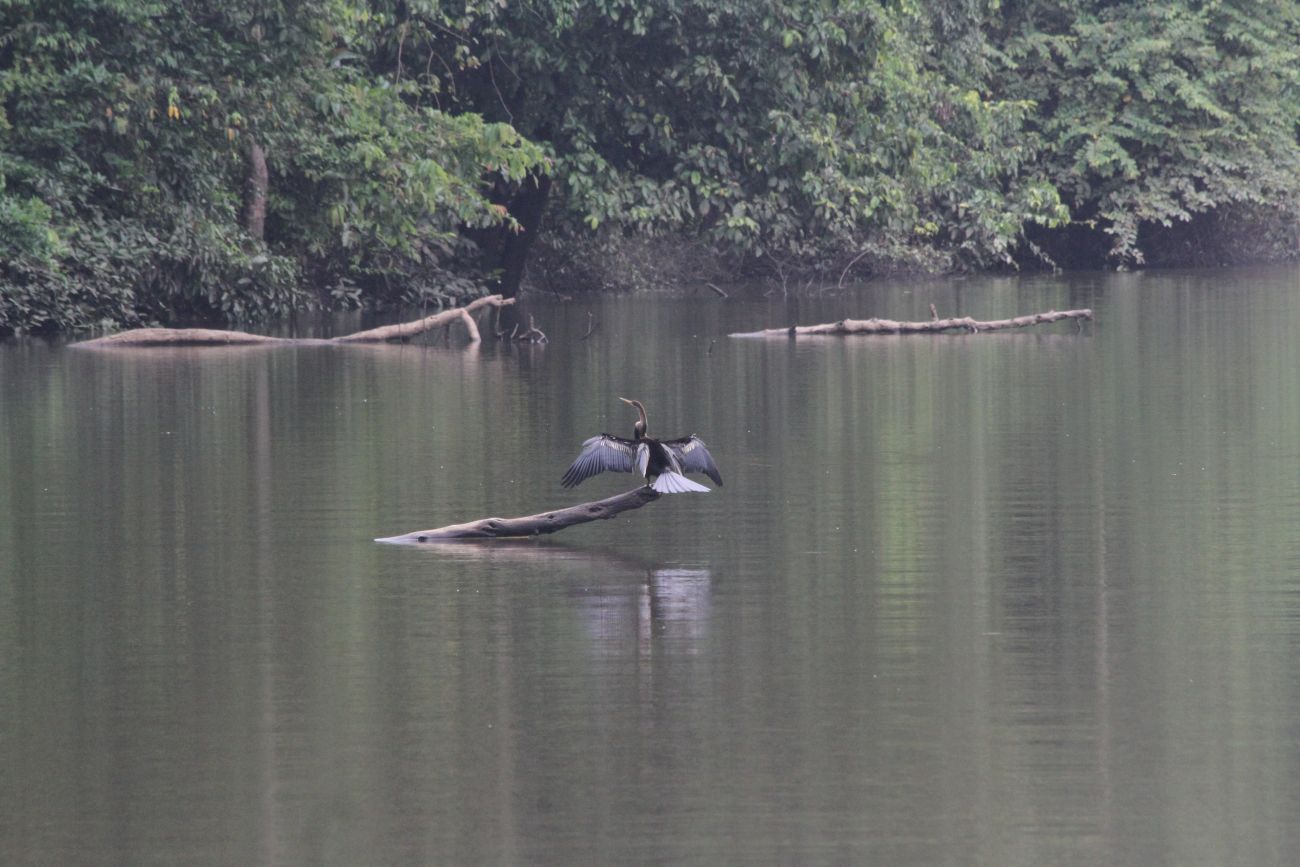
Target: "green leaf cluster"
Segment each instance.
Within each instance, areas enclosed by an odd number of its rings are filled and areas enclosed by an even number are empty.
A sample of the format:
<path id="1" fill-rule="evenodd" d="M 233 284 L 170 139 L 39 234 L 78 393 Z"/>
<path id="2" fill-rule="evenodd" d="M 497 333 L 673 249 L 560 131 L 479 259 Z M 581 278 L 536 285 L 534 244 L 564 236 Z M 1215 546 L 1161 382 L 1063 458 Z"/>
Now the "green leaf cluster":
<path id="1" fill-rule="evenodd" d="M 1245 0 L 1184 0 L 1159 4 L 1080 0 L 944 0 L 934 2 L 745 0 L 538 0 L 529 4 L 469 3 L 397 3 L 390 7 L 389 69 L 404 62 L 442 104 L 500 119 L 553 150 L 558 181 L 553 223 L 562 235 L 686 233 L 751 262 L 828 264 L 848 259 L 936 267 L 991 267 L 1050 261 L 1045 248 L 1068 227 L 1104 236 L 1110 264 L 1140 264 L 1169 228 L 1202 215 L 1233 213 L 1244 225 L 1295 225 L 1297 215 L 1298 5 L 1292 0 L 1263 5 Z"/>
<path id="2" fill-rule="evenodd" d="M 552 147 L 560 188 L 554 218 L 560 232 L 697 233 L 719 250 L 776 264 L 817 261 L 867 250 L 887 259 L 941 266 L 1010 263 L 1026 222 L 1057 226 L 1069 217 L 1021 132 L 1032 102 L 990 98 L 936 67 L 935 23 L 922 5 L 865 0 L 813 3 L 778 0 L 650 0 L 643 2 L 551 0 L 528 4 L 480 4 L 450 22 L 421 17 L 442 7 L 401 4 L 418 24 L 401 31 L 412 56 L 436 58 L 427 64 L 442 99 L 463 109 L 507 120 L 526 136 Z"/>
<path id="3" fill-rule="evenodd" d="M 1295 223 L 1300 210 L 1300 4 L 1286 0 L 1264 4 L 1243 0 L 1175 0 L 1158 4 L 1037 0 L 1008 6 L 1004 32 L 998 35 L 1003 51 L 993 79 L 1003 91 L 1040 107 L 1026 118 L 1024 137 L 1034 142 L 1051 182 L 1080 219 L 1091 221 L 1110 238 L 1108 256 L 1115 264 L 1142 264 L 1148 246 L 1167 230 L 1206 214 L 1232 209 L 1245 225 Z"/>
<path id="4" fill-rule="evenodd" d="M 12 0 L 0 5 L 0 331 L 80 328 L 106 321 L 124 325 L 189 317 L 259 318 L 314 304 L 396 301 L 415 291 L 427 302 L 474 286 L 447 273 L 459 226 L 507 222 L 488 197 L 491 182 L 514 182 L 542 161 L 542 151 L 517 135 L 474 115 L 450 116 L 420 102 L 415 83 L 396 82 L 368 68 L 363 52 L 375 43 L 374 18 L 366 4 L 341 0 L 170 0 L 166 2 L 83 0 L 57 4 Z M 253 237 L 243 225 L 251 143 L 264 148 L 271 173 L 264 237 Z"/>

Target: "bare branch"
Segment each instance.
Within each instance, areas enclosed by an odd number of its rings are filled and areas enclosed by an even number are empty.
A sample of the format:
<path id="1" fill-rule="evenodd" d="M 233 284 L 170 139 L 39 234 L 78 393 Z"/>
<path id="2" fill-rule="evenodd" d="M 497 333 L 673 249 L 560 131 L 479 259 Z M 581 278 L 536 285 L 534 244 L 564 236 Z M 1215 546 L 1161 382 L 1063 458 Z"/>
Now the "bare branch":
<path id="1" fill-rule="evenodd" d="M 415 321 L 386 326 L 336 338 L 336 342 L 384 342 L 394 340 L 403 340 L 459 319 L 480 308 L 489 305 L 499 307 L 514 304 L 515 298 L 506 299 L 499 295 L 491 295 L 477 299 L 464 307 L 447 310 Z"/>
<path id="2" fill-rule="evenodd" d="M 868 251 L 864 250 L 853 258 L 843 270 L 837 282 L 837 290 L 842 288 L 845 280 L 850 271 L 858 261 L 867 255 Z"/>

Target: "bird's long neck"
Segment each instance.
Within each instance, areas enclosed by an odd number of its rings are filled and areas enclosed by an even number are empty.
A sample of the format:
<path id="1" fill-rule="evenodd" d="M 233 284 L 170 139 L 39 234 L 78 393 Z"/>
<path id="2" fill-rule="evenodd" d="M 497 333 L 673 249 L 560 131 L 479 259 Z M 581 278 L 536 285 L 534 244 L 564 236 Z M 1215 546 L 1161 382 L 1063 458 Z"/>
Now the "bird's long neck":
<path id="1" fill-rule="evenodd" d="M 639 440 L 645 437 L 647 429 L 647 417 L 644 407 L 640 402 L 634 401 L 633 404 L 637 410 L 639 415 L 638 421 L 634 424 L 634 439 Z"/>

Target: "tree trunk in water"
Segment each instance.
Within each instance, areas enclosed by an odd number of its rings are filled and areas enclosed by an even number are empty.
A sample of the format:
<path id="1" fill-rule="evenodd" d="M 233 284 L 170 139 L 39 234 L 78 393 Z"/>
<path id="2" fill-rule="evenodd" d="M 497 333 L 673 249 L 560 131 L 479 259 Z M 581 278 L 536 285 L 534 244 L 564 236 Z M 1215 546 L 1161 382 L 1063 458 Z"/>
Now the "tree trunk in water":
<path id="1" fill-rule="evenodd" d="M 259 241 L 264 240 L 267 198 L 269 179 L 265 150 L 255 139 L 250 144 L 247 161 L 245 227 L 249 234 Z"/>
<path id="2" fill-rule="evenodd" d="M 490 291 L 512 298 L 517 296 L 525 271 L 528 254 L 540 231 L 543 215 L 552 180 L 547 175 L 535 175 L 525 180 L 518 191 L 509 201 L 509 211 L 518 222 L 522 231 L 512 232 L 504 228 L 500 229 L 502 236 L 495 263 L 501 272 Z"/>

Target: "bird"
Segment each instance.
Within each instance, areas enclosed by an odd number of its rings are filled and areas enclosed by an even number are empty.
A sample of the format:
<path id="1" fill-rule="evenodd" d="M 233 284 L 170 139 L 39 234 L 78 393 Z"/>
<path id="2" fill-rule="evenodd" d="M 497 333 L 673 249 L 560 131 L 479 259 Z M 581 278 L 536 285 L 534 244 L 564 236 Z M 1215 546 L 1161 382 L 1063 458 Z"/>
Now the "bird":
<path id="1" fill-rule="evenodd" d="M 660 493 L 706 492 L 710 489 L 685 477 L 685 473 L 700 472 L 722 486 L 721 475 L 703 440 L 694 434 L 669 440 L 658 440 L 647 436 L 647 415 L 642 402 L 619 397 L 619 400 L 635 408 L 639 414 L 630 440 L 604 432 L 585 441 L 579 454 L 562 478 L 562 485 L 567 488 L 576 486 L 584 480 L 603 471 L 630 472 L 634 470 L 645 479 L 648 486 Z"/>

